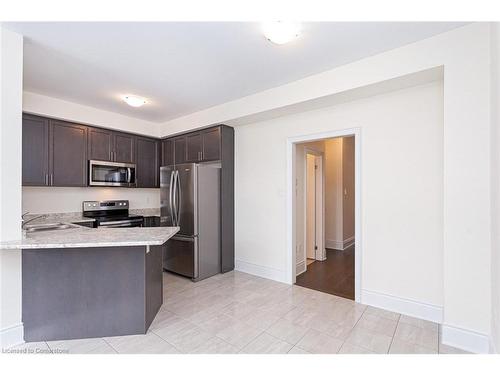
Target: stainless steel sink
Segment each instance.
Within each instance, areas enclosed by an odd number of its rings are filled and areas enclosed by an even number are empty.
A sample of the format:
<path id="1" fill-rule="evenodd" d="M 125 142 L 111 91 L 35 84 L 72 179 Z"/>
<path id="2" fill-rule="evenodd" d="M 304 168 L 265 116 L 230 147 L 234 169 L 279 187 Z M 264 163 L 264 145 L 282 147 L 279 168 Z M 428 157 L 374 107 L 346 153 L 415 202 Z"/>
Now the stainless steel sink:
<path id="1" fill-rule="evenodd" d="M 79 227 L 77 226 L 72 224 L 62 223 L 51 223 L 49 224 L 38 224 L 28 225 L 24 228 L 28 233 L 35 232 L 43 231 L 60 230 L 75 228 Z"/>

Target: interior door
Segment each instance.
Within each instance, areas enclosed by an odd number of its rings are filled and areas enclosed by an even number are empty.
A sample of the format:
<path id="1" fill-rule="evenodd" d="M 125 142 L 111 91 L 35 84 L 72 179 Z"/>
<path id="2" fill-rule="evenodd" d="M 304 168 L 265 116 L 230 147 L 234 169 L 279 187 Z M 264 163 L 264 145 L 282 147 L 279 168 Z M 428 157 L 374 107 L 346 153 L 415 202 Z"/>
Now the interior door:
<path id="1" fill-rule="evenodd" d="M 177 218 L 180 229 L 177 235 L 188 236 L 194 236 L 198 234 L 197 222 L 196 218 L 197 212 L 196 188 L 197 184 L 196 177 L 196 164 L 192 163 L 182 164 L 176 166 L 176 176 L 174 180 L 175 187 L 173 196 L 174 205 L 174 209 L 177 213 Z"/>
<path id="2" fill-rule="evenodd" d="M 315 259 L 316 245 L 316 179 L 315 160 L 315 156 L 311 154 L 306 154 L 306 226 L 306 257 L 309 259 Z"/>

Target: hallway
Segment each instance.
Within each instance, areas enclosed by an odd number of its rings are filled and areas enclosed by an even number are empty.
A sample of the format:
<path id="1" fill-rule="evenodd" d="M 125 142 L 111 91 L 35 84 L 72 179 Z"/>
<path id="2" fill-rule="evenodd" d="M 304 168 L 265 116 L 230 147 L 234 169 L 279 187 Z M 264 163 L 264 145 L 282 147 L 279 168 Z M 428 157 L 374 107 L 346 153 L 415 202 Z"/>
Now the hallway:
<path id="1" fill-rule="evenodd" d="M 344 251 L 340 250 L 326 249 L 327 257 L 326 261 L 315 261 L 307 266 L 307 271 L 297 276 L 296 285 L 354 300 L 354 264 L 355 244 Z"/>

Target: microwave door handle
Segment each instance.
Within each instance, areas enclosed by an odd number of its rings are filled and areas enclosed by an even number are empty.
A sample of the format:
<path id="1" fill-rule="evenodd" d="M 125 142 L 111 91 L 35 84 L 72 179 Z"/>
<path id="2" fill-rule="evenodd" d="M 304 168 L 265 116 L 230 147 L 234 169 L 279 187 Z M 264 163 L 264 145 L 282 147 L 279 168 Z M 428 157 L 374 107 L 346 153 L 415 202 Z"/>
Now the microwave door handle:
<path id="1" fill-rule="evenodd" d="M 127 183 L 129 183 L 130 185 L 131 181 L 131 169 L 129 166 L 127 169 Z"/>

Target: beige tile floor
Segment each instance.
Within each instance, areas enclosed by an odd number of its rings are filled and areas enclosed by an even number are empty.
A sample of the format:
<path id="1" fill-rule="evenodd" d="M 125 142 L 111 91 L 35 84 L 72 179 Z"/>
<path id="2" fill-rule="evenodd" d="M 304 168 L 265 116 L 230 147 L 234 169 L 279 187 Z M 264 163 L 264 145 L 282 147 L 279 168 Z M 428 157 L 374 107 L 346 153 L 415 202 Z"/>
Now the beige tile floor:
<path id="1" fill-rule="evenodd" d="M 292 286 L 235 271 L 195 283 L 172 274 L 164 273 L 164 303 L 146 335 L 140 335 L 32 343 L 28 343 L 14 348 L 24 352 L 59 353 L 215 353 L 280 353 L 299 354 L 322 353 L 334 354 L 365 353 L 424 353 L 428 354 L 447 353 L 465 353 L 459 350 L 439 344 L 439 326 L 434 323 L 359 304 L 350 300 L 297 286 Z"/>

